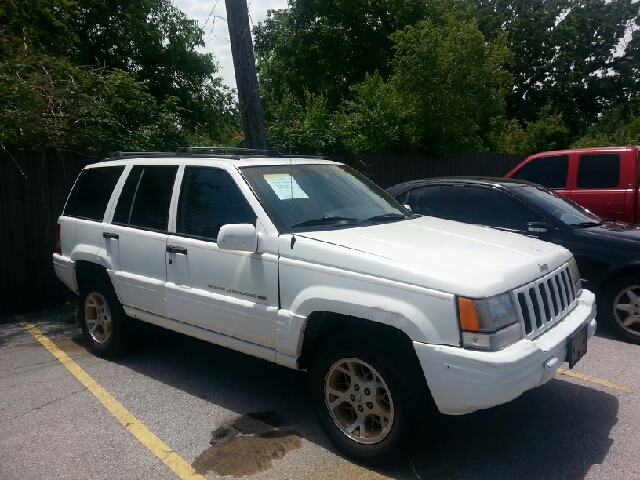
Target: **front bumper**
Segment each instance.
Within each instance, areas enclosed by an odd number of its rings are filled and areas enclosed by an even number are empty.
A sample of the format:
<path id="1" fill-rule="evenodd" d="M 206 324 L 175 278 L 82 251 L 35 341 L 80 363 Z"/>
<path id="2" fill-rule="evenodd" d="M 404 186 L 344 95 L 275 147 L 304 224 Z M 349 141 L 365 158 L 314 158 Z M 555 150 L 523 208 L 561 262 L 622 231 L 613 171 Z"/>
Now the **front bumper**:
<path id="1" fill-rule="evenodd" d="M 414 341 L 413 344 L 432 395 L 441 413 L 452 415 L 460 415 L 506 403 L 516 398 L 526 391 L 545 383 L 553 377 L 566 358 L 568 337 L 584 325 L 588 324 L 588 338 L 594 335 L 596 328 L 596 306 L 594 294 L 587 290 L 583 290 L 574 309 L 560 322 L 533 340 L 522 340 L 502 350 L 495 352 L 484 352 L 442 345 L 432 345 Z"/>

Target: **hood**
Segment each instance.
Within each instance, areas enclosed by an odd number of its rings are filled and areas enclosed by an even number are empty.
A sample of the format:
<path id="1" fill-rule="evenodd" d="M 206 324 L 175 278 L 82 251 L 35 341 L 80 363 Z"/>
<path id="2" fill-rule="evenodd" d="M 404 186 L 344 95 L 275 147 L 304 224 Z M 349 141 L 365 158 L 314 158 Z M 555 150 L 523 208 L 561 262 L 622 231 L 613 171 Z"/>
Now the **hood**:
<path id="1" fill-rule="evenodd" d="M 640 252 L 640 224 L 630 224 L 622 222 L 612 222 L 596 226 L 584 228 L 576 228 L 582 235 L 593 239 L 593 242 L 597 242 L 597 245 L 622 250 L 630 250 L 636 252 Z"/>
<path id="2" fill-rule="evenodd" d="M 418 217 L 398 222 L 295 233 L 296 241 L 293 248 L 282 248 L 281 255 L 288 257 L 347 270 L 460 295 L 477 298 L 499 294 L 527 283 L 561 266 L 571 258 L 571 254 L 562 247 L 525 236 L 496 230 L 491 228 L 465 224 L 433 217 Z"/>

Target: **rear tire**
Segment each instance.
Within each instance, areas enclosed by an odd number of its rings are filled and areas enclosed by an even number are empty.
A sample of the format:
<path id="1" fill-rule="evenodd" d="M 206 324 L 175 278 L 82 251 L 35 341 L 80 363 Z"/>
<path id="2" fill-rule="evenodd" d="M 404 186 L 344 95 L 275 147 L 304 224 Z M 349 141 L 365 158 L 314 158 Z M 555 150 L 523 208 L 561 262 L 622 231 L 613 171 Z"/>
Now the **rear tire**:
<path id="1" fill-rule="evenodd" d="M 395 363 L 379 352 L 389 352 L 390 346 L 379 345 L 360 336 L 340 334 L 325 341 L 313 359 L 309 373 L 309 385 L 312 404 L 320 425 L 327 436 L 340 451 L 359 462 L 369 464 L 379 464 L 393 459 L 417 438 L 417 428 L 420 424 L 417 392 L 421 391 L 411 377 L 407 362 Z"/>
<path id="2" fill-rule="evenodd" d="M 110 281 L 100 277 L 92 277 L 82 283 L 80 290 L 79 306 L 80 322 L 84 336 L 94 354 L 101 357 L 112 357 L 125 352 L 132 344 L 134 335 L 132 321 L 126 315 L 122 306 L 117 297 Z"/>
<path id="3" fill-rule="evenodd" d="M 640 275 L 625 275 L 613 281 L 604 294 L 604 303 L 603 307 L 605 319 L 618 335 L 630 342 L 640 344 Z"/>

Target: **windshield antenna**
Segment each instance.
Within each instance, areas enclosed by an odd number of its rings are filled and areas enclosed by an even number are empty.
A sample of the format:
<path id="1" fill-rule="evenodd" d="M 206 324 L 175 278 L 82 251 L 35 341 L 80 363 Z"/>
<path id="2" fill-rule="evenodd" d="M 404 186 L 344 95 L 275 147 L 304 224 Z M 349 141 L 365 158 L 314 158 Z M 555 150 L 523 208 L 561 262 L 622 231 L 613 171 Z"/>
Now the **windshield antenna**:
<path id="1" fill-rule="evenodd" d="M 291 221 L 290 226 L 292 238 L 291 239 L 290 249 L 292 249 L 296 241 L 295 235 L 293 231 L 294 220 L 293 189 L 293 183 L 292 160 L 292 149 L 291 132 L 289 132 L 289 148 L 290 170 L 290 187 L 291 217 Z"/>

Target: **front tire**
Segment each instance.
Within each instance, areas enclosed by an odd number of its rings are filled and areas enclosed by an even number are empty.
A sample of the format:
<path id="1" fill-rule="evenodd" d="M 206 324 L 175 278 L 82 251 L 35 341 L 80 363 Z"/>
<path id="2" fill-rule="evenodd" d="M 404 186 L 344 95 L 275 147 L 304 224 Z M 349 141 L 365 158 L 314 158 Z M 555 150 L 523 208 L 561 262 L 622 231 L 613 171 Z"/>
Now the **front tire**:
<path id="1" fill-rule="evenodd" d="M 633 343 L 640 344 L 640 277 L 636 275 L 626 275 L 613 281 L 605 293 L 604 300 L 605 318 L 608 322 L 615 330 L 618 335 Z"/>
<path id="2" fill-rule="evenodd" d="M 79 302 L 80 322 L 84 336 L 94 354 L 101 357 L 111 357 L 122 353 L 129 348 L 133 336 L 132 325 L 117 297 L 110 281 L 99 277 L 95 277 L 87 280 L 81 285 Z"/>
<path id="3" fill-rule="evenodd" d="M 389 351 L 389 345 L 384 347 L 359 337 L 342 335 L 327 340 L 320 348 L 313 360 L 309 373 L 309 382 L 312 405 L 323 431 L 339 450 L 357 461 L 368 464 L 379 464 L 393 459 L 413 439 L 418 422 L 417 389 L 410 381 L 406 366 L 400 367 L 379 352 Z"/>

